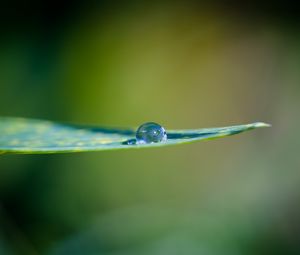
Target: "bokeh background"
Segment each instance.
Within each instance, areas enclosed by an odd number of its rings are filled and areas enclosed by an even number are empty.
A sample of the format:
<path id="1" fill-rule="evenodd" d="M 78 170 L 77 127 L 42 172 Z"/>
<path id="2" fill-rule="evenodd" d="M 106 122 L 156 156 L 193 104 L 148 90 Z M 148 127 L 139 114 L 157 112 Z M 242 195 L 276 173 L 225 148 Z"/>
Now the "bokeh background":
<path id="1" fill-rule="evenodd" d="M 154 121 L 169 129 L 212 127 L 263 121 L 274 125 L 269 129 L 257 130 L 237 136 L 207 142 L 157 149 L 50 155 L 6 155 L 0 157 L 0 254 L 51 255 L 229 255 L 300 254 L 300 140 L 299 135 L 300 83 L 300 16 L 293 2 L 243 1 L 42 1 L 2 1 L 0 11 L 0 114 L 4 116 L 19 116 L 104 126 L 137 126 L 143 122 Z"/>

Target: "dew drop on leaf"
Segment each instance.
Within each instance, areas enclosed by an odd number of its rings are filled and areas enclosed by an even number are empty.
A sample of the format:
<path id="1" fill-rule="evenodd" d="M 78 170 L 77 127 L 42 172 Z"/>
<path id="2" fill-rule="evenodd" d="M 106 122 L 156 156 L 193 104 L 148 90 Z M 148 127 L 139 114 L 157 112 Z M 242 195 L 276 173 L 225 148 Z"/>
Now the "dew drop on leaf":
<path id="1" fill-rule="evenodd" d="M 137 141 L 136 139 L 132 139 L 125 141 L 121 144 L 128 145 L 134 145 L 138 142 Z"/>
<path id="2" fill-rule="evenodd" d="M 167 134 L 164 128 L 158 124 L 153 122 L 149 122 L 141 125 L 138 129 L 136 133 L 136 137 L 137 143 L 141 144 L 148 143 L 154 143 L 165 142 L 167 139 Z"/>

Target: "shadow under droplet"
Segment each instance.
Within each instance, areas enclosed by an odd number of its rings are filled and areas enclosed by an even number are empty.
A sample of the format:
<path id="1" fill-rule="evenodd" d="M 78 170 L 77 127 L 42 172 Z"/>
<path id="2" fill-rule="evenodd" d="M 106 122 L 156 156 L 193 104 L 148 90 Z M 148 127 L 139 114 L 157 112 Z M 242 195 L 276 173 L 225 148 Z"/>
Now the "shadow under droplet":
<path id="1" fill-rule="evenodd" d="M 236 130 L 238 131 L 230 131 L 228 134 L 228 131 L 220 132 L 221 131 L 214 132 L 196 133 L 180 133 L 182 134 L 176 133 L 168 133 L 167 135 L 167 139 L 191 139 L 195 138 L 204 137 L 213 136 L 218 134 L 227 133 L 227 135 L 232 135 L 237 134 L 243 132 L 240 130 Z"/>
<path id="2" fill-rule="evenodd" d="M 202 134 L 196 133 L 191 133 L 173 134 L 171 133 L 167 134 L 167 138 L 170 139 L 185 139 L 198 138 L 203 136 L 212 135 L 216 133 L 214 132 L 210 132 L 212 133 L 200 133 Z"/>

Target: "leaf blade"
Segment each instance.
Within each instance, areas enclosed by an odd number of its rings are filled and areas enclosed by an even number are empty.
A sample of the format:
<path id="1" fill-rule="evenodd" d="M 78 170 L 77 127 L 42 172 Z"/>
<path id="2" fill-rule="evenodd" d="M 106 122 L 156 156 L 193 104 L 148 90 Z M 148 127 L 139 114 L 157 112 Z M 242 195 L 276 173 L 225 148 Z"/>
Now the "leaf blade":
<path id="1" fill-rule="evenodd" d="M 271 125 L 260 122 L 250 124 L 233 126 L 218 128 L 211 128 L 188 130 L 167 130 L 168 136 L 167 142 L 148 144 L 128 144 L 126 142 L 135 138 L 135 129 L 111 128 L 94 127 L 88 126 L 65 124 L 42 120 L 31 119 L 11 117 L 0 117 L 0 154 L 5 153 L 39 154 L 52 153 L 79 152 L 90 151 L 113 150 L 119 149 L 159 147 L 205 140 L 213 139 L 232 135 L 260 127 L 267 127 Z"/>

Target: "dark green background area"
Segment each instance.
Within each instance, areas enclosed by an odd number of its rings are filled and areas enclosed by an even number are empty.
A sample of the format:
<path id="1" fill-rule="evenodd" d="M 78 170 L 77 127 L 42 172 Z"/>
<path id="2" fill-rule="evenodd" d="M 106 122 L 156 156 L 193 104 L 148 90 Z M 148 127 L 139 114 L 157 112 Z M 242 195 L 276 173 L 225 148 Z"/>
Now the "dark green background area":
<path id="1" fill-rule="evenodd" d="M 163 255 L 286 254 L 298 254 L 300 230 L 299 150 L 300 140 L 298 135 L 300 98 L 300 50 L 299 19 L 296 7 L 290 3 L 221 1 L 74 1 L 8 1 L 0 4 L 0 116 L 18 116 L 94 125 L 120 127 L 133 127 L 152 120 L 169 129 L 181 129 L 222 126 L 263 121 L 274 125 L 269 129 L 259 130 L 234 137 L 196 144 L 149 150 L 116 151 L 81 154 L 42 155 L 4 155 L 0 157 L 0 255 L 24 254 L 28 255 L 45 254 Z"/>

